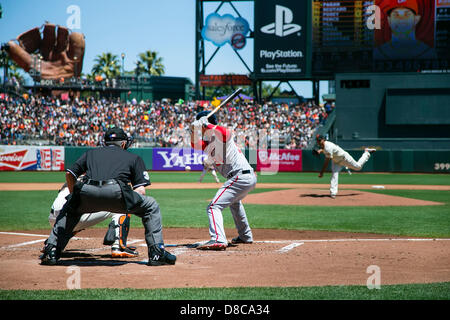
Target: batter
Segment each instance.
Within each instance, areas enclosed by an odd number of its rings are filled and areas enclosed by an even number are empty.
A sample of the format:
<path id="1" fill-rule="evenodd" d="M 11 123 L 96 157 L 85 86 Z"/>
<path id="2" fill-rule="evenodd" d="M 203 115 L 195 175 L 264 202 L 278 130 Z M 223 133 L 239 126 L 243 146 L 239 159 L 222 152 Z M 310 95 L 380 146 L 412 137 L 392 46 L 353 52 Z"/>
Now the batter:
<path id="1" fill-rule="evenodd" d="M 253 237 L 242 201 L 242 200 L 249 192 L 255 188 L 256 182 L 256 176 L 252 168 L 243 154 L 234 141 L 232 132 L 221 126 L 217 126 L 217 119 L 214 114 L 207 119 L 208 111 L 203 111 L 196 115 L 196 120 L 191 127 L 191 146 L 196 149 L 202 149 L 213 162 L 214 167 L 226 180 L 206 208 L 209 221 L 209 227 L 210 241 L 196 248 L 200 250 L 225 250 L 228 244 L 224 228 L 222 211 L 229 206 L 230 208 L 238 234 L 238 237 L 232 239 L 231 243 L 253 243 Z"/>

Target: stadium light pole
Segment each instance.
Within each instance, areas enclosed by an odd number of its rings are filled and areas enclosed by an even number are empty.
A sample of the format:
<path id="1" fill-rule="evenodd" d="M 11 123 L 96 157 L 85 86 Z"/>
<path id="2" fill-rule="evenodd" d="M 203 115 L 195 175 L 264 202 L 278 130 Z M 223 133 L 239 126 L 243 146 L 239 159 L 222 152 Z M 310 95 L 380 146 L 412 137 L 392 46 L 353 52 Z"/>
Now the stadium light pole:
<path id="1" fill-rule="evenodd" d="M 124 63 L 125 53 L 123 53 L 121 54 L 122 62 L 122 77 L 124 74 Z"/>

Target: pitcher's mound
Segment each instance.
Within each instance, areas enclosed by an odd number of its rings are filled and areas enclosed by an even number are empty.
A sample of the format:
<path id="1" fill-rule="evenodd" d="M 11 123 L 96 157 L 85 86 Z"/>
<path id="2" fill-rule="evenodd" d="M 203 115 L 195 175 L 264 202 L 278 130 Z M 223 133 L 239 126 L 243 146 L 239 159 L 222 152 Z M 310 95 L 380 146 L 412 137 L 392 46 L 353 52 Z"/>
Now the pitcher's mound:
<path id="1" fill-rule="evenodd" d="M 443 203 L 413 199 L 409 198 L 380 194 L 355 190 L 341 190 L 335 199 L 331 198 L 328 189 L 291 189 L 287 190 L 273 191 L 253 194 L 249 194 L 245 199 L 245 203 L 257 204 L 296 205 L 321 206 L 417 206 L 442 205 Z"/>

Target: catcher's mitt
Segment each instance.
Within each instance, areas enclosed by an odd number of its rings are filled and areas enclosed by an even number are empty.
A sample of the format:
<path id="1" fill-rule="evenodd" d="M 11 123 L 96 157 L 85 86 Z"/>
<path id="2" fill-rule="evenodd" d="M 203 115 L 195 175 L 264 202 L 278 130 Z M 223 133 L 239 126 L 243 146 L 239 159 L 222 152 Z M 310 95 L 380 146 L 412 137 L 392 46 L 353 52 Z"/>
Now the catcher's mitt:
<path id="1" fill-rule="evenodd" d="M 16 39 L 18 43 L 14 40 L 8 42 L 7 47 L 7 51 L 10 57 L 22 68 L 28 72 L 33 69 L 40 72 L 41 79 L 58 79 L 63 78 L 78 77 L 81 73 L 85 49 L 85 40 L 83 34 L 76 32 L 70 33 L 68 28 L 48 23 L 43 26 L 42 37 L 40 29 L 36 27 L 21 34 Z"/>

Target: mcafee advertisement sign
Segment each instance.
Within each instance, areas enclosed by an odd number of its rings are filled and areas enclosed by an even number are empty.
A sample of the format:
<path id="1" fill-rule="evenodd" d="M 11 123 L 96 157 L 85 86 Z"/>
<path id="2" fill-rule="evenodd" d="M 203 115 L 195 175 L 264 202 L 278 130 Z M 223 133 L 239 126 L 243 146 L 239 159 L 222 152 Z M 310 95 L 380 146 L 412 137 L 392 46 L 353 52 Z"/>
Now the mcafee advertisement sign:
<path id="1" fill-rule="evenodd" d="M 277 149 L 269 149 L 265 150 L 258 150 L 257 155 L 257 170 L 263 172 L 298 172 L 302 171 L 302 150 L 298 150 L 294 149 L 293 150 Z"/>

